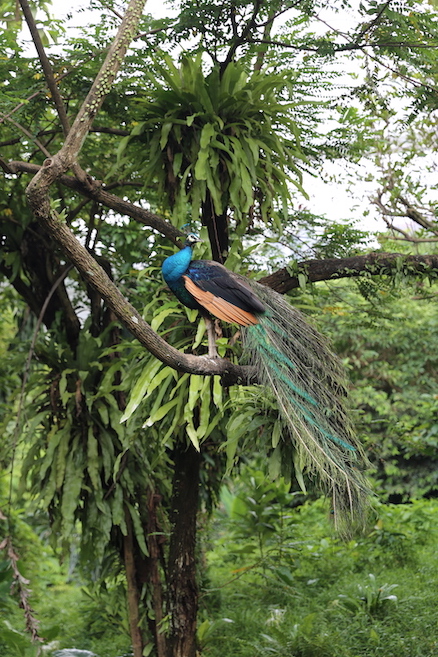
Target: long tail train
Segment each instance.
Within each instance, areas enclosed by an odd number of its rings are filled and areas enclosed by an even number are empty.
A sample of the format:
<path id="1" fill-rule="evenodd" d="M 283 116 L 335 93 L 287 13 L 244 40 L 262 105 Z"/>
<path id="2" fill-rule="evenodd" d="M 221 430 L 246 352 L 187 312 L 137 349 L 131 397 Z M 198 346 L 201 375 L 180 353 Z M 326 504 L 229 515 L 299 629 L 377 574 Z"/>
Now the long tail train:
<path id="1" fill-rule="evenodd" d="M 268 311 L 259 317 L 259 324 L 242 328 L 246 357 L 250 364 L 255 367 L 259 382 L 272 390 L 276 398 L 279 410 L 298 454 L 299 464 L 310 474 L 317 474 L 325 491 L 331 493 L 335 520 L 341 522 L 347 512 L 361 522 L 369 497 L 369 489 L 364 473 L 369 464 L 362 446 L 354 434 L 346 405 L 347 399 L 347 389 L 344 370 L 337 356 L 333 354 L 323 337 L 311 326 L 300 312 L 292 306 L 280 295 L 251 280 L 251 287 Z"/>

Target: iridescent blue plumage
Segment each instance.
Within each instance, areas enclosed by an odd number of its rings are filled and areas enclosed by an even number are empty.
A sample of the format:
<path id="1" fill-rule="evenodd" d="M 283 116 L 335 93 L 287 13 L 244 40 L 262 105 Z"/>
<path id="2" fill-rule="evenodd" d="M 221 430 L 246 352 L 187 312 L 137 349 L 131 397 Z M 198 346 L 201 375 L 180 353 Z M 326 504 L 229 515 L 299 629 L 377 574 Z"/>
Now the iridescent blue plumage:
<path id="1" fill-rule="evenodd" d="M 359 512 L 364 505 L 368 490 L 363 472 L 368 462 L 360 444 L 354 435 L 345 402 L 347 396 L 343 370 L 336 356 L 331 352 L 323 338 L 307 322 L 304 317 L 280 295 L 267 288 L 233 273 L 218 263 L 207 260 L 192 260 L 192 246 L 199 238 L 189 235 L 182 250 L 166 259 L 163 264 L 163 277 L 172 291 L 185 306 L 199 310 L 206 320 L 209 339 L 209 357 L 215 357 L 214 338 L 210 315 L 241 325 L 241 329 L 246 359 L 256 369 L 258 382 L 273 392 L 285 425 L 285 441 L 291 439 L 297 454 L 297 460 L 309 473 L 316 472 L 322 481 L 332 492 L 335 513 L 339 516 L 347 509 Z"/>
<path id="2" fill-rule="evenodd" d="M 162 271 L 163 277 L 169 287 L 178 299 L 186 306 L 193 309 L 202 310 L 201 306 L 187 290 L 182 276 L 188 272 L 192 258 L 192 246 L 188 243 L 183 249 L 164 260 L 162 267 Z"/>

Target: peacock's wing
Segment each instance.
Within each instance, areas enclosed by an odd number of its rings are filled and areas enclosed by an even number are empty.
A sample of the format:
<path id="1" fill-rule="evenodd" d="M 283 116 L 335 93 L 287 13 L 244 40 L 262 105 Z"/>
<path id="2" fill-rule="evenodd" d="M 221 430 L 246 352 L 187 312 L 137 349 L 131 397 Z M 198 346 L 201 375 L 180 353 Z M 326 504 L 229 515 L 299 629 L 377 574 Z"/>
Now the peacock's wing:
<path id="1" fill-rule="evenodd" d="M 183 277 L 186 288 L 199 304 L 214 316 L 225 321 L 246 326 L 258 323 L 258 315 L 265 313 L 265 307 L 244 280 L 234 274 L 217 262 L 205 260 L 192 261 L 186 273 Z"/>

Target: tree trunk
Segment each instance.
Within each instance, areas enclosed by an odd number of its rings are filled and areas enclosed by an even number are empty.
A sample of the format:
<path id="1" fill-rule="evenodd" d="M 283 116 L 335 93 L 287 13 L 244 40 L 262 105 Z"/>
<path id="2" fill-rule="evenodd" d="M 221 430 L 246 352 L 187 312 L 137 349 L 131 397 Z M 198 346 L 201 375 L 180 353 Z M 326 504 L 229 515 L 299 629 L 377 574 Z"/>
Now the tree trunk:
<path id="1" fill-rule="evenodd" d="M 196 622 L 198 606 L 198 592 L 196 578 L 196 527 L 199 493 L 200 453 L 191 445 L 178 444 L 175 449 L 174 458 L 175 468 L 171 509 L 171 518 L 172 526 L 169 550 L 168 575 L 168 611 L 170 622 L 167 653 L 167 657 L 196 657 Z"/>
<path id="2" fill-rule="evenodd" d="M 129 623 L 130 632 L 133 650 L 133 657 L 142 657 L 144 648 L 140 626 L 139 601 L 135 563 L 133 531 L 131 519 L 128 509 L 125 513 L 127 528 L 127 535 L 123 540 L 123 547 L 125 570 L 127 585 L 127 600 Z"/>
<path id="3" fill-rule="evenodd" d="M 155 642 L 157 657 L 166 657 L 166 638 L 163 632 L 162 622 L 163 620 L 163 592 L 160 568 L 160 559 L 162 555 L 162 544 L 164 539 L 157 516 L 157 507 L 159 506 L 161 499 L 160 495 L 154 490 L 150 488 L 147 493 L 147 544 L 149 556 L 143 560 L 142 578 L 149 588 L 151 594 L 154 617 L 149 620 L 149 626 Z"/>
<path id="4" fill-rule="evenodd" d="M 226 210 L 222 215 L 216 215 L 210 194 L 207 191 L 206 199 L 202 205 L 202 224 L 207 227 L 209 239 L 212 251 L 213 260 L 217 261 L 223 264 L 227 256 L 229 247 L 227 214 Z"/>

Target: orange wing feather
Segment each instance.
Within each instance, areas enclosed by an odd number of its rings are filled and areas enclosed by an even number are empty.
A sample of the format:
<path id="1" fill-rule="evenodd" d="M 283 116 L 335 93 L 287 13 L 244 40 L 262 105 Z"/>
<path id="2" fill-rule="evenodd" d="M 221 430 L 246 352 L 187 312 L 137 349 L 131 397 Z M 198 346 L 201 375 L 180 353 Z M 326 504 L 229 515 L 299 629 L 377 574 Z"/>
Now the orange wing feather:
<path id="1" fill-rule="evenodd" d="M 257 316 L 252 313 L 248 312 L 221 298 L 216 296 L 210 292 L 204 291 L 197 286 L 189 277 L 183 276 L 187 290 L 192 294 L 196 301 L 214 316 L 224 321 L 232 323 L 236 323 L 242 326 L 249 326 L 259 323 Z"/>

